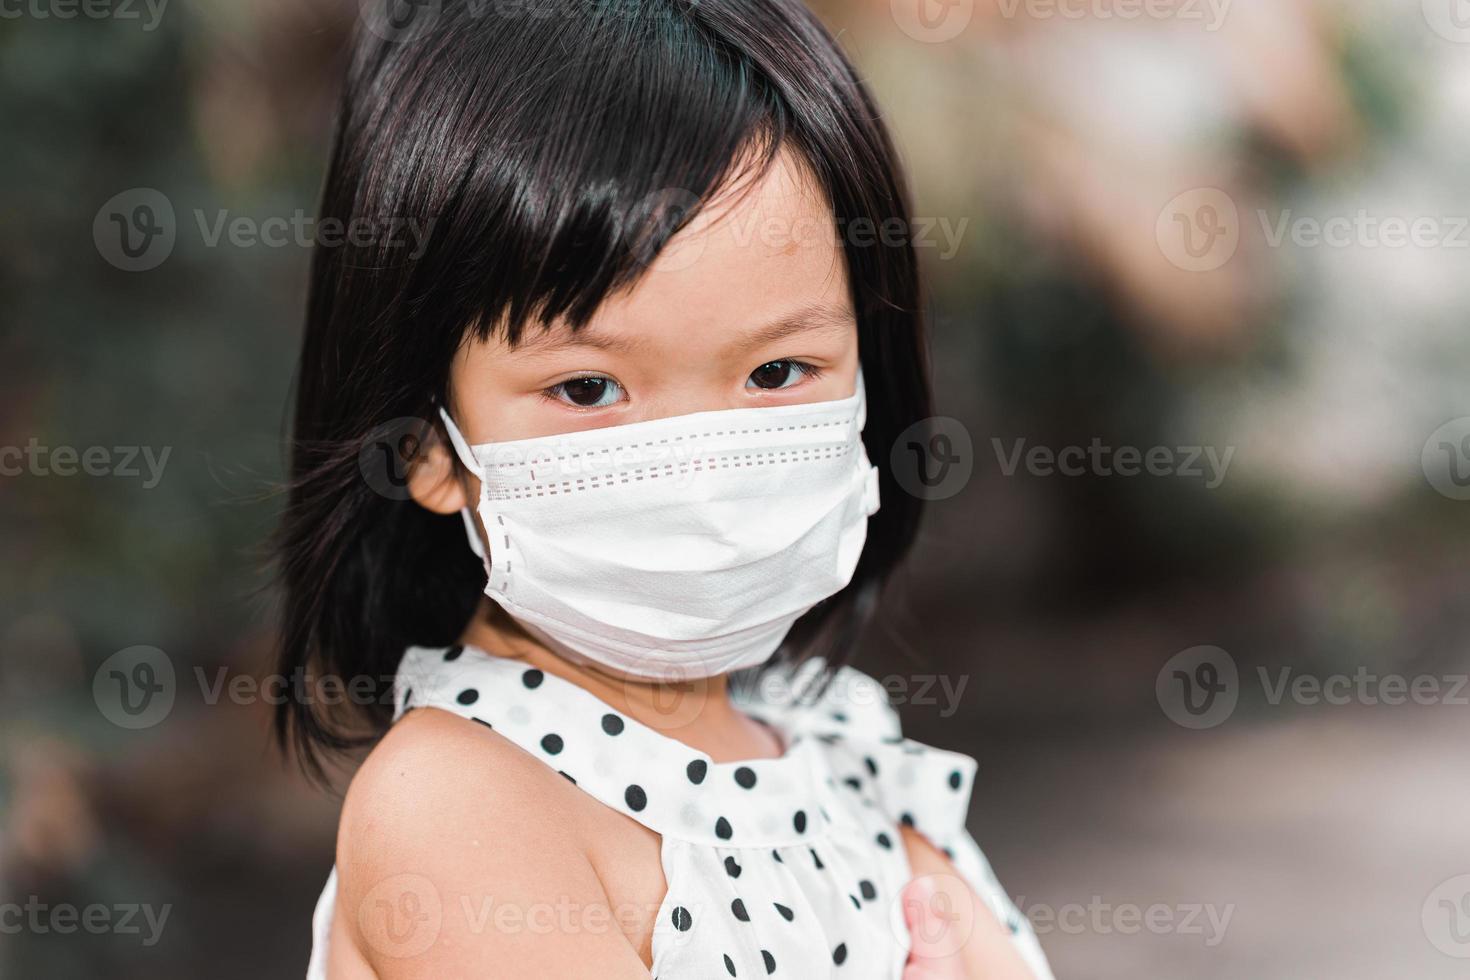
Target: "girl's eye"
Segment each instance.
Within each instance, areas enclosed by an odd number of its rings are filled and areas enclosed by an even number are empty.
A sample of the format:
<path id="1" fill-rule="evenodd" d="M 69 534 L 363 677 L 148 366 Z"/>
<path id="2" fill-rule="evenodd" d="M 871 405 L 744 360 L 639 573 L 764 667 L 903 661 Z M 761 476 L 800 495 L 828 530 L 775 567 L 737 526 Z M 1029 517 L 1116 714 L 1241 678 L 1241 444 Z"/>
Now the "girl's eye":
<path id="1" fill-rule="evenodd" d="M 580 408 L 600 408 L 615 404 L 622 399 L 622 388 L 616 381 L 605 377 L 584 377 L 571 379 L 553 386 L 546 391 L 549 396 L 564 403 Z"/>
<path id="2" fill-rule="evenodd" d="M 815 369 L 811 365 L 791 360 L 781 360 L 767 363 L 753 371 L 747 383 L 747 388 L 755 388 L 767 390 L 774 390 L 791 387 L 802 379 L 815 373 Z"/>

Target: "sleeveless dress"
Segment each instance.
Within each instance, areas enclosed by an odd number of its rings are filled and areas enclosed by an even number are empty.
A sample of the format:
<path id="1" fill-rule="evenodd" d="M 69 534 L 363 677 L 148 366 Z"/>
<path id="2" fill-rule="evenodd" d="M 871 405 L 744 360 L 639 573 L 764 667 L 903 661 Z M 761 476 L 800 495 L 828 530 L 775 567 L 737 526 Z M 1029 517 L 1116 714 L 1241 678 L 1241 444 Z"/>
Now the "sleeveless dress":
<path id="1" fill-rule="evenodd" d="M 1006 929 L 1038 980 L 1053 978 L 1031 926 L 1006 895 L 965 826 L 975 764 L 969 757 L 904 740 L 883 687 L 853 669 L 841 668 L 820 697 L 811 697 L 820 665 L 812 662 L 793 672 L 767 672 L 753 679 L 732 678 L 732 697 L 742 710 L 777 732 L 787 749 L 780 758 L 721 764 L 661 732 L 622 715 L 577 685 L 515 661 L 459 646 L 407 651 L 395 681 L 396 718 L 415 708 L 437 707 L 492 728 L 605 804 L 662 836 L 661 857 L 668 888 L 654 927 L 651 975 L 662 980 L 783 977 L 899 980 L 910 945 L 898 895 L 911 876 L 898 825 L 911 825 L 942 850 Z M 335 868 L 317 905 L 308 980 L 323 980 L 337 886 Z"/>

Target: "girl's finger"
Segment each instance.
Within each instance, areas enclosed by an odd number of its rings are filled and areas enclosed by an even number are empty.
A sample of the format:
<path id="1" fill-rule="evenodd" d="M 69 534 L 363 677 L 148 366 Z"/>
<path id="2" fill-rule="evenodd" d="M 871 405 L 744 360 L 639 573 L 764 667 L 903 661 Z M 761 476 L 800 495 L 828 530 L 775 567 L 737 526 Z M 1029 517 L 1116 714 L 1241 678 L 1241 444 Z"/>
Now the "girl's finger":
<path id="1" fill-rule="evenodd" d="M 933 876 L 924 875 L 909 883 L 904 890 L 901 897 L 904 919 L 909 931 L 911 952 L 901 980 L 967 980 L 960 957 L 952 955 L 936 955 L 936 938 L 943 935 L 947 925 L 938 913 L 936 898 L 938 891 Z"/>

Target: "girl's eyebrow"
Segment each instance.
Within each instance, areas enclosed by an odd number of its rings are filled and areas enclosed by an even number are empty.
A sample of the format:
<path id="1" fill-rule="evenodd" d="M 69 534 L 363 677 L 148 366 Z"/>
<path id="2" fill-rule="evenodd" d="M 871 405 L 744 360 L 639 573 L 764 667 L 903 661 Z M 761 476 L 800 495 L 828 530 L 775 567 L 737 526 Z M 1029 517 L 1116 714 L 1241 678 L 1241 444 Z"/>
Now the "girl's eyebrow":
<path id="1" fill-rule="evenodd" d="M 768 346 L 798 334 L 847 332 L 854 324 L 855 316 L 847 306 L 818 304 L 800 308 L 735 339 L 727 347 L 727 352 L 737 353 L 750 349 Z M 575 332 L 569 330 L 545 331 L 533 337 L 524 337 L 516 347 L 516 354 L 527 357 L 545 357 L 571 350 L 586 349 L 635 354 L 648 348 L 648 342 L 642 338 L 599 334 L 595 327 L 589 326 Z"/>
<path id="2" fill-rule="evenodd" d="M 855 315 L 845 306 L 813 304 L 787 314 L 772 322 L 755 330 L 731 345 L 732 349 L 758 348 L 772 344 L 798 334 L 813 332 L 845 332 L 854 325 Z"/>
<path id="3" fill-rule="evenodd" d="M 515 347 L 515 354 L 527 357 L 545 357 L 571 350 L 590 349 L 621 353 L 636 353 L 647 348 L 647 342 L 640 338 L 600 335 L 593 327 L 589 326 L 576 331 L 565 329 L 555 331 L 547 330 L 535 337 L 523 338 Z"/>

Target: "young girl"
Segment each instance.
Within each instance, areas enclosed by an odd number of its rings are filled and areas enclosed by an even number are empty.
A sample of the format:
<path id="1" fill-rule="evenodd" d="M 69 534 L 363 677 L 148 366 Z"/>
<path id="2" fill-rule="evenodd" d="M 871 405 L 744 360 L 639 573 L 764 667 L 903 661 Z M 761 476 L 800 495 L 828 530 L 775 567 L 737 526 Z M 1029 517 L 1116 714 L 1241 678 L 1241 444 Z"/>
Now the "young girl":
<path id="1" fill-rule="evenodd" d="M 428 229 L 421 241 L 386 233 L 317 252 L 298 383 L 291 497 L 282 535 L 285 671 L 342 678 L 347 707 L 292 700 L 277 723 L 314 769 L 326 753 L 375 742 L 345 797 L 334 868 L 316 915 L 310 978 L 664 977 L 1049 978 L 1037 941 L 964 829 L 974 762 L 903 740 L 881 687 L 844 666 L 916 530 L 920 502 L 901 490 L 887 464 L 898 433 L 930 414 L 917 277 L 896 157 L 868 95 L 835 44 L 797 0 L 545 0 L 534 5 L 442 0 L 412 22 L 369 18 L 353 52 L 322 210 L 348 227 Z"/>

